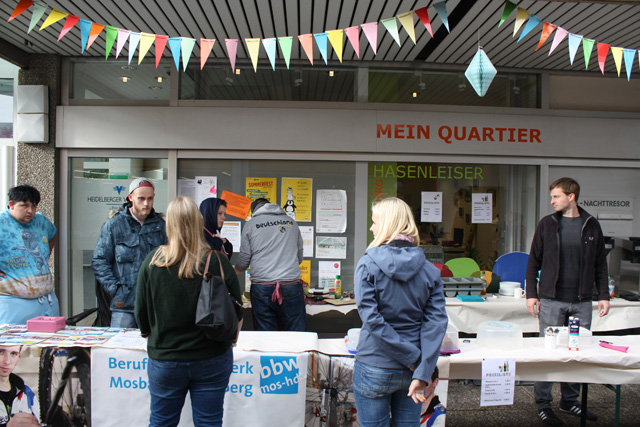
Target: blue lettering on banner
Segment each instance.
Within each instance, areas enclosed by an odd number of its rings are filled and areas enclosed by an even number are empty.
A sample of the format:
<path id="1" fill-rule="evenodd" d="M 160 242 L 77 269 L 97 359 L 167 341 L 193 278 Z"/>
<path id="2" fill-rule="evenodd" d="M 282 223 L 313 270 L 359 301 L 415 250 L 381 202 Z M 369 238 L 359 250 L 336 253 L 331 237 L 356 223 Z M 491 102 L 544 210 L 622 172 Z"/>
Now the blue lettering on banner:
<path id="1" fill-rule="evenodd" d="M 136 370 L 146 370 L 146 367 L 148 360 L 146 357 L 141 360 L 119 360 L 114 357 L 109 357 L 108 361 L 108 365 L 109 369 Z"/>
<path id="2" fill-rule="evenodd" d="M 124 379 L 124 380 L 120 377 L 111 377 L 110 382 L 110 388 L 133 389 L 146 389 L 148 385 L 147 381 L 141 377 L 136 380 Z"/>
<path id="3" fill-rule="evenodd" d="M 263 394 L 298 394 L 299 372 L 296 356 L 260 356 L 261 367 L 260 378 L 260 389 Z"/>

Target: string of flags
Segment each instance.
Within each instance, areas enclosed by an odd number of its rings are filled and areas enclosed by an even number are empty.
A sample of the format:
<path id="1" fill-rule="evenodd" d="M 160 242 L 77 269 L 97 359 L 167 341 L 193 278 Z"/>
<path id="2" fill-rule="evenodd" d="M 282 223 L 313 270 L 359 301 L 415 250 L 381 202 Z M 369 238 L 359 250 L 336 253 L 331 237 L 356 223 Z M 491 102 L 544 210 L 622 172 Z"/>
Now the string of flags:
<path id="1" fill-rule="evenodd" d="M 153 44 L 155 47 L 156 69 L 168 44 L 176 69 L 180 70 L 180 59 L 185 71 L 197 40 L 189 37 L 175 37 L 135 31 L 97 23 L 52 8 L 38 30 L 41 30 L 64 19 L 63 27 L 58 37 L 58 42 L 79 23 L 81 40 L 81 53 L 89 49 L 101 33 L 105 31 L 106 44 L 105 49 L 105 61 L 109 58 L 115 44 L 117 59 L 128 40 L 128 59 L 129 65 L 138 49 L 138 65 L 142 62 Z M 360 59 L 360 28 L 364 33 L 374 54 L 377 54 L 378 36 L 378 22 L 371 22 L 346 28 L 331 30 L 320 33 L 298 35 L 297 39 L 311 64 L 313 66 L 313 42 L 318 48 L 326 66 L 329 43 L 340 61 L 342 63 L 344 38 L 346 36 L 356 55 Z M 258 59 L 261 47 L 265 50 L 273 70 L 275 71 L 277 44 L 289 70 L 292 47 L 294 40 L 293 36 L 262 38 L 245 38 L 244 42 L 253 65 L 254 71 L 257 71 Z M 419 9 L 403 13 L 380 21 L 396 43 L 401 46 L 398 21 L 415 45 L 416 41 L 414 21 L 414 14 L 433 38 L 433 32 L 427 6 Z M 38 1 L 20 0 L 10 17 L 9 22 L 19 16 L 33 6 L 32 14 L 27 33 L 31 33 L 50 7 L 46 4 Z M 200 67 L 203 68 L 210 55 L 216 40 L 201 38 L 199 42 L 200 52 Z M 225 45 L 231 67 L 234 72 L 239 39 L 225 39 Z M 433 4 L 434 9 L 448 32 L 449 26 L 445 0 Z"/>
<path id="2" fill-rule="evenodd" d="M 623 59 L 628 80 L 629 82 L 632 72 L 634 59 L 636 55 L 636 49 L 631 49 L 620 47 L 616 47 L 605 43 L 597 42 L 593 39 L 589 39 L 581 35 L 571 33 L 567 30 L 559 26 L 549 22 L 544 22 L 536 52 L 544 44 L 555 31 L 549 52 L 549 56 L 554 51 L 563 40 L 568 37 L 569 56 L 570 62 L 573 66 L 574 58 L 582 42 L 582 45 L 585 63 L 585 69 L 588 69 L 590 59 L 593 49 L 595 43 L 596 47 L 599 67 L 604 76 L 605 71 L 605 63 L 609 51 L 611 51 L 617 71 L 619 77 L 621 73 Z M 524 28 L 516 42 L 520 41 L 542 22 L 542 20 L 525 9 L 517 6 L 516 17 L 513 32 L 513 38 L 524 24 Z M 499 26 L 500 27 L 516 8 L 516 4 L 508 0 L 506 0 Z"/>

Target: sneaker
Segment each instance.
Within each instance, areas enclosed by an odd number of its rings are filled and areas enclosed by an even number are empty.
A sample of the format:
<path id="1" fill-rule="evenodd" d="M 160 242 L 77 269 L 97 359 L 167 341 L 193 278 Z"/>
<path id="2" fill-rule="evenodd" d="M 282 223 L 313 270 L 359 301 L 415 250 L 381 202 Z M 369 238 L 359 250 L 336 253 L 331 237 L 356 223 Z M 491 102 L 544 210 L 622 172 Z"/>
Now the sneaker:
<path id="1" fill-rule="evenodd" d="M 550 426 L 555 427 L 563 426 L 564 424 L 554 413 L 551 409 L 543 409 L 539 410 L 539 416 L 546 424 Z"/>
<path id="2" fill-rule="evenodd" d="M 559 406 L 559 410 L 562 412 L 570 414 L 577 416 L 581 416 L 582 414 L 582 408 L 580 404 L 579 403 L 575 403 L 569 408 L 564 408 L 561 406 Z M 592 421 L 597 421 L 598 417 L 596 414 L 591 412 L 587 410 L 586 415 L 587 420 Z"/>

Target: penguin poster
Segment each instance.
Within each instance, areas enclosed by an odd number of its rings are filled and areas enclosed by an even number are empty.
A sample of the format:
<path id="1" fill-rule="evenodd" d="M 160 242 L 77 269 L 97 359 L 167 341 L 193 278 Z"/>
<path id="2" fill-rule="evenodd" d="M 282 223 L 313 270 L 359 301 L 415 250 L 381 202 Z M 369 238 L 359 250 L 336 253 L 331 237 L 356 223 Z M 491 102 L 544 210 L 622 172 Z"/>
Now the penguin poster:
<path id="1" fill-rule="evenodd" d="M 282 178 L 281 189 L 281 200 L 280 205 L 287 215 L 298 222 L 310 222 L 312 219 L 312 178 Z"/>

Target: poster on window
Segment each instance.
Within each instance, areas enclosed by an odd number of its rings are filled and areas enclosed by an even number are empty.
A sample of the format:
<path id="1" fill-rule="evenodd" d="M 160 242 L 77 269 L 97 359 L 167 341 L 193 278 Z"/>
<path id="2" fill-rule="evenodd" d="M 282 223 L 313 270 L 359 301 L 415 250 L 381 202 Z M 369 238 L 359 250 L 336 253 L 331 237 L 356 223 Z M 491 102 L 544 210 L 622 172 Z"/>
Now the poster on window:
<path id="1" fill-rule="evenodd" d="M 345 233 L 347 225 L 347 195 L 345 190 L 325 189 L 327 190 L 317 190 L 316 195 L 316 232 L 321 233 Z"/>
<path id="2" fill-rule="evenodd" d="M 472 223 L 492 223 L 492 193 L 472 193 Z"/>
<path id="3" fill-rule="evenodd" d="M 246 197 L 247 197 L 253 200 L 260 198 L 266 198 L 271 203 L 277 203 L 277 178 L 251 177 L 246 177 Z"/>
<path id="4" fill-rule="evenodd" d="M 442 223 L 442 216 L 443 194 L 442 192 L 421 192 L 421 222 L 438 223 Z"/>
<path id="5" fill-rule="evenodd" d="M 282 178 L 281 197 L 281 205 L 286 214 L 296 221 L 301 222 L 310 222 L 312 218 L 312 178 Z"/>
<path id="6" fill-rule="evenodd" d="M 195 176 L 195 202 L 199 207 L 202 201 L 208 198 L 217 197 L 217 176 Z"/>

